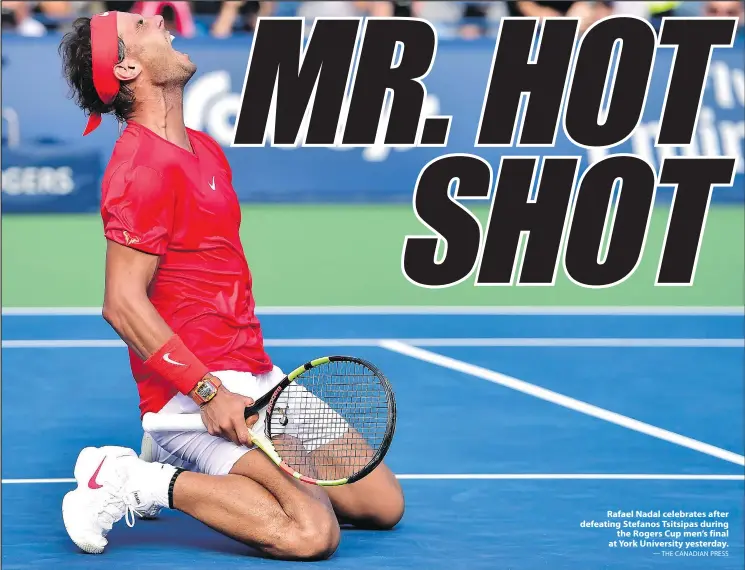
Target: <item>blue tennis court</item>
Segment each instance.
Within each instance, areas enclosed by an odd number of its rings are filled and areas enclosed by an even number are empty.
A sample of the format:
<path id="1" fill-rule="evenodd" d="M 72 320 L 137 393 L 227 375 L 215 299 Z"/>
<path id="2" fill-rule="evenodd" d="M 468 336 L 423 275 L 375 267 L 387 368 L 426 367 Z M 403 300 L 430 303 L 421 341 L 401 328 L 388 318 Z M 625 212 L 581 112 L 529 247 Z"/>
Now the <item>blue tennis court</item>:
<path id="1" fill-rule="evenodd" d="M 312 358 L 328 354 L 351 354 L 374 361 L 389 377 L 395 389 L 399 413 L 396 435 L 387 462 L 402 479 L 408 507 L 402 523 L 392 532 L 344 530 L 340 548 L 332 560 L 316 563 L 330 568 L 531 569 L 739 569 L 745 565 L 743 537 L 744 351 L 742 311 L 728 314 L 465 314 L 378 314 L 362 311 L 319 315 L 309 311 L 275 311 L 260 315 L 271 356 L 286 371 Z M 63 530 L 60 502 L 71 486 L 72 469 L 78 452 L 85 446 L 124 445 L 138 449 L 141 437 L 135 384 L 130 377 L 126 350 L 99 314 L 35 314 L 6 310 L 3 317 L 2 386 L 2 559 L 4 568 L 161 568 L 265 566 L 281 569 L 304 565 L 268 560 L 177 512 L 165 512 L 159 521 L 138 521 L 131 530 L 122 521 L 110 532 L 107 552 L 98 557 L 79 553 Z M 722 545 L 680 549 L 608 546 L 619 539 L 615 527 L 587 527 L 587 521 L 608 521 L 608 511 L 723 511 L 727 516 L 716 516 L 718 538 L 680 538 L 718 542 Z M 680 550 L 704 553 L 708 556 L 680 556 Z"/>

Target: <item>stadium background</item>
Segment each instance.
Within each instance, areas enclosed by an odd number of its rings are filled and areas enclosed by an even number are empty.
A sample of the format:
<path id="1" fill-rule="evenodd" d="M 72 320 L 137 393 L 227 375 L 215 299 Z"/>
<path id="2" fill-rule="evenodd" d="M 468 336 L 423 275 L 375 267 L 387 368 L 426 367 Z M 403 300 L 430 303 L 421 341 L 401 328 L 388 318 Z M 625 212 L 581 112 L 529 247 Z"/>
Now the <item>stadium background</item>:
<path id="1" fill-rule="evenodd" d="M 742 25 L 734 49 L 715 49 L 694 145 L 673 153 L 738 156 L 736 184 L 715 190 L 692 287 L 653 287 L 672 193 L 660 190 L 641 266 L 620 286 L 594 290 L 577 287 L 560 270 L 555 287 L 474 287 L 471 280 L 443 290 L 418 289 L 403 277 L 399 265 L 404 236 L 425 232 L 412 211 L 411 196 L 419 170 L 431 159 L 446 152 L 476 152 L 496 167 L 502 154 L 528 154 L 531 149 L 473 149 L 473 143 L 503 2 L 493 2 L 474 39 L 461 18 L 434 21 L 441 36 L 435 63 L 428 80 L 427 112 L 454 115 L 447 149 L 230 149 L 229 142 L 252 36 L 240 31 L 220 40 L 209 36 L 210 19 L 198 20 L 202 31 L 191 39 L 178 37 L 175 48 L 189 53 L 200 68 L 186 91 L 186 122 L 222 141 L 234 172 L 235 188 L 244 204 L 242 238 L 253 274 L 257 303 L 272 356 L 285 370 L 324 352 L 352 353 L 377 363 L 393 380 L 400 412 L 394 444 L 387 460 L 403 481 L 408 511 L 400 528 L 390 534 L 345 532 L 339 553 L 325 565 L 337 568 L 412 568 L 412 564 L 437 569 L 702 569 L 702 559 L 654 557 L 649 550 L 609 551 L 603 532 L 579 528 L 580 519 L 599 519 L 608 508 L 728 509 L 731 523 L 728 557 L 707 559 L 708 567 L 727 570 L 743 568 L 743 373 L 743 306 L 745 286 L 745 223 L 743 157 L 745 81 Z M 104 561 L 77 555 L 61 525 L 58 508 L 79 449 L 88 445 L 140 445 L 136 392 L 121 343 L 100 316 L 105 248 L 98 211 L 99 177 L 118 133 L 110 117 L 92 136 L 81 137 L 86 119 L 68 98 L 57 55 L 59 30 L 28 38 L 3 28 L 2 269 L 2 562 L 7 569 L 121 567 L 176 568 L 209 565 L 245 568 L 244 550 L 176 512 L 164 513 L 165 524 L 140 522 L 131 530 L 118 523 Z M 629 142 L 611 151 L 638 153 L 659 166 L 660 151 L 652 148 L 654 121 L 658 119 L 673 50 L 659 50 L 643 124 Z M 703 13 L 705 2 L 647 3 L 648 7 L 687 15 Z M 580 154 L 584 167 L 599 157 L 573 147 L 560 132 L 556 147 L 533 154 Z M 563 394 L 601 408 L 596 416 L 563 400 Z M 694 443 L 661 437 L 654 426 L 695 439 Z M 299 3 L 277 3 L 275 15 L 292 13 Z M 33 17 L 55 29 L 60 21 L 37 13 Z M 483 221 L 487 204 L 473 208 Z M 630 428 L 629 417 L 647 424 Z"/>
<path id="2" fill-rule="evenodd" d="M 555 288 L 475 288 L 471 281 L 443 290 L 423 290 L 409 283 L 400 272 L 400 255 L 405 234 L 426 232 L 414 216 L 410 199 L 418 173 L 429 160 L 446 152 L 474 152 L 473 143 L 499 20 L 489 19 L 484 27 L 486 37 L 466 41 L 457 37 L 457 24 L 435 21 L 441 36 L 433 69 L 427 79 L 428 97 L 424 112 L 452 114 L 454 118 L 447 149 L 403 149 L 376 147 L 364 149 L 229 149 L 252 35 L 239 32 L 220 41 L 207 35 L 177 39 L 177 48 L 188 52 L 200 68 L 185 92 L 185 113 L 188 126 L 205 130 L 223 144 L 233 169 L 236 189 L 244 205 L 243 241 L 255 276 L 258 304 L 269 305 L 558 305 L 743 305 L 743 243 L 733 237 L 743 235 L 743 92 L 742 27 L 734 49 L 715 49 L 695 142 L 691 148 L 671 150 L 672 154 L 727 154 L 739 157 L 734 187 L 715 189 L 694 286 L 679 288 L 654 288 L 671 190 L 661 189 L 641 267 L 621 286 L 599 290 L 584 289 L 570 282 L 560 271 Z M 118 126 L 109 117 L 94 135 L 81 137 L 85 118 L 69 98 L 57 58 L 58 32 L 32 38 L 3 33 L 3 244 L 3 306 L 100 306 L 102 299 L 104 246 L 97 212 L 100 174 L 117 136 Z M 673 49 L 660 49 L 642 124 L 631 140 L 610 151 L 641 154 L 658 166 L 663 151 L 652 147 L 654 123 L 659 117 Z M 597 158 L 571 144 L 560 129 L 556 147 L 538 151 L 543 155 L 583 155 L 583 168 Z M 495 167 L 501 155 L 529 154 L 536 149 L 477 149 Z M 343 258 L 351 261 L 348 270 L 332 270 L 317 260 Z M 280 3 L 274 13 L 289 14 L 297 3 Z M 487 204 L 473 208 L 484 218 Z M 54 275 L 54 287 L 49 287 L 49 275 Z"/>

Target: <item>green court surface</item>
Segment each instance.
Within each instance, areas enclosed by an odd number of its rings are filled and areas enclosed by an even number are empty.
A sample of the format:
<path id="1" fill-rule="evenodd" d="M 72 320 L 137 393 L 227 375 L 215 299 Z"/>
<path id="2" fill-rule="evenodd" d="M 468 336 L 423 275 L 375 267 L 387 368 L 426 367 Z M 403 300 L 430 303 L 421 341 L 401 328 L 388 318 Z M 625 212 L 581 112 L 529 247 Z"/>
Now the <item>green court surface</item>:
<path id="1" fill-rule="evenodd" d="M 410 284 L 399 268 L 405 235 L 429 233 L 416 219 L 410 204 L 341 206 L 299 205 L 244 205 L 242 239 L 253 275 L 258 306 L 398 305 L 550 305 L 743 306 L 745 286 L 745 209 L 741 206 L 711 206 L 693 287 L 654 287 L 669 209 L 655 209 L 642 261 L 636 272 L 622 284 L 611 288 L 590 290 L 571 283 L 560 267 L 555 287 L 474 287 L 474 276 L 460 284 L 446 289 L 429 290 Z M 101 306 L 105 244 L 99 215 L 94 215 L 3 216 L 2 239 L 2 303 L 3 307 Z M 486 209 L 476 211 L 485 220 Z"/>

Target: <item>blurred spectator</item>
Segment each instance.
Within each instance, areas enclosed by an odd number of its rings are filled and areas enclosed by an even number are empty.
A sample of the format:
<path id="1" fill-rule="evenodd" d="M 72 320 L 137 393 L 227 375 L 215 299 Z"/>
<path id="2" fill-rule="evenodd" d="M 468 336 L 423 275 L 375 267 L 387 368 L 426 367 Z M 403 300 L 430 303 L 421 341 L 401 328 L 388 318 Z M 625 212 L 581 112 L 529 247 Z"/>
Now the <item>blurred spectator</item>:
<path id="1" fill-rule="evenodd" d="M 683 3 L 681 2 L 648 1 L 646 2 L 650 17 L 658 20 L 662 18 L 676 15 L 676 9 Z"/>
<path id="2" fill-rule="evenodd" d="M 225 38 L 237 33 L 254 32 L 259 16 L 300 16 L 307 19 L 306 33 L 310 33 L 313 19 L 321 17 L 416 17 L 426 19 L 434 25 L 440 38 L 476 39 L 497 32 L 499 19 L 504 16 L 549 17 L 573 17 L 579 19 L 581 33 L 598 20 L 613 14 L 626 14 L 647 18 L 657 27 L 665 16 L 685 16 L 738 17 L 741 33 L 745 22 L 745 3 L 741 0 L 675 2 L 623 0 L 611 1 L 449 1 L 427 2 L 419 0 L 284 1 L 210 0 L 175 1 L 124 1 L 94 0 L 88 1 L 2 1 L 2 27 L 27 36 L 42 36 L 50 30 L 62 31 L 78 16 L 114 10 L 139 13 L 145 16 L 162 15 L 169 30 L 176 35 L 190 37 L 201 34 L 209 34 L 217 38 Z"/>
<path id="3" fill-rule="evenodd" d="M 240 1 L 227 1 L 219 2 L 209 0 L 192 3 L 194 12 L 202 16 L 211 15 L 214 19 L 209 30 L 212 37 L 223 38 L 231 36 L 234 31 L 249 32 L 254 31 L 258 17 L 272 15 L 275 2 Z"/>
<path id="4" fill-rule="evenodd" d="M 357 1 L 352 3 L 356 6 L 359 16 L 380 17 L 418 17 L 420 7 L 423 2 L 411 1 Z"/>
<path id="5" fill-rule="evenodd" d="M 148 1 L 149 2 L 139 1 L 131 9 L 132 12 L 140 14 L 144 17 L 151 17 L 157 15 L 163 15 L 165 25 L 168 30 L 175 35 L 187 37 L 193 37 L 196 33 L 196 28 L 192 15 L 189 2 L 183 1 L 164 1 L 160 2 Z"/>
<path id="6" fill-rule="evenodd" d="M 299 3 L 297 14 L 310 19 L 321 17 L 418 17 L 418 6 L 423 2 L 411 1 L 353 1 L 349 2 L 329 1 L 308 1 Z"/>
<path id="7" fill-rule="evenodd" d="M 421 2 L 411 1 L 393 1 L 391 2 L 376 2 L 376 4 L 389 4 L 391 7 L 391 16 L 396 17 L 417 17 L 417 11 Z"/>
<path id="8" fill-rule="evenodd" d="M 464 2 L 462 15 L 463 23 L 460 27 L 459 31 L 462 38 L 467 39 L 475 39 L 486 35 L 487 29 L 487 13 L 491 2 Z"/>
<path id="9" fill-rule="evenodd" d="M 91 14 L 91 6 L 96 2 L 82 1 L 9 1 L 2 3 L 3 23 L 3 29 L 13 29 L 21 35 L 34 36 L 44 35 L 48 30 L 64 31 L 68 24 L 72 22 L 78 16 Z"/>
<path id="10" fill-rule="evenodd" d="M 306 24 L 312 23 L 313 19 L 321 17 L 354 17 L 359 16 L 362 9 L 366 9 L 368 4 L 375 4 L 372 2 L 350 2 L 328 1 L 307 1 L 298 3 L 297 15 L 306 18 Z M 308 28 L 305 33 L 310 33 Z M 380 4 L 387 4 L 387 2 L 383 2 Z"/>
<path id="11" fill-rule="evenodd" d="M 704 3 L 703 10 L 703 15 L 710 17 L 735 17 L 739 18 L 738 22 L 740 27 L 745 26 L 745 2 L 741 0 L 737 1 L 709 1 Z"/>
<path id="12" fill-rule="evenodd" d="M 74 19 L 77 15 L 87 13 L 89 9 L 90 2 L 80 1 L 42 1 L 38 2 L 30 2 L 30 4 L 36 4 L 37 11 L 46 17 L 52 19 L 67 20 Z"/>
<path id="13" fill-rule="evenodd" d="M 612 2 L 580 1 L 576 2 L 568 1 L 507 1 L 509 16 L 527 16 L 543 18 L 550 17 L 565 17 L 579 18 L 580 22 L 579 28 L 581 34 L 596 21 L 612 14 Z"/>
<path id="14" fill-rule="evenodd" d="M 622 0 L 618 1 L 614 1 L 612 6 L 613 14 L 618 15 L 625 15 L 636 16 L 642 18 L 649 18 L 650 14 L 648 2 L 633 0 Z"/>
<path id="15" fill-rule="evenodd" d="M 100 3 L 103 4 L 101 12 L 106 11 L 112 11 L 131 12 L 133 6 L 137 3 L 134 1 L 104 1 Z M 97 11 L 92 13 L 98 13 Z"/>
<path id="16" fill-rule="evenodd" d="M 12 1 L 4 1 L 2 4 L 2 25 L 3 29 L 12 29 L 19 34 L 24 36 L 37 37 L 45 35 L 47 30 L 43 23 L 39 21 L 32 16 L 32 11 L 35 6 L 34 2 Z"/>

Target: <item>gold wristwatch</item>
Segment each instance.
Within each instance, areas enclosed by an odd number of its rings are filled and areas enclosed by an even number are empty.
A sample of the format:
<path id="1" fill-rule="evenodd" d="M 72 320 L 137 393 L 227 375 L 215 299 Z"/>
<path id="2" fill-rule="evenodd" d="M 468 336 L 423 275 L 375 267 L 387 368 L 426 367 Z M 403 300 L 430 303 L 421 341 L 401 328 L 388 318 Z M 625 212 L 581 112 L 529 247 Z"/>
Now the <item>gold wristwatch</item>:
<path id="1" fill-rule="evenodd" d="M 192 398 L 200 407 L 212 400 L 218 392 L 218 388 L 222 385 L 219 379 L 211 375 L 208 375 L 198 382 L 193 391 Z"/>

